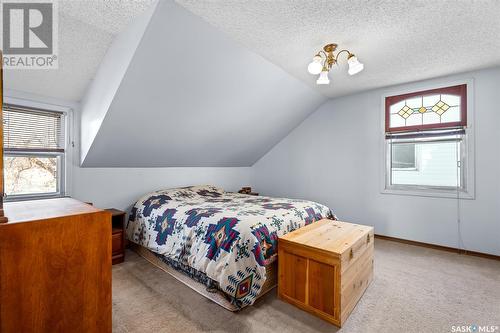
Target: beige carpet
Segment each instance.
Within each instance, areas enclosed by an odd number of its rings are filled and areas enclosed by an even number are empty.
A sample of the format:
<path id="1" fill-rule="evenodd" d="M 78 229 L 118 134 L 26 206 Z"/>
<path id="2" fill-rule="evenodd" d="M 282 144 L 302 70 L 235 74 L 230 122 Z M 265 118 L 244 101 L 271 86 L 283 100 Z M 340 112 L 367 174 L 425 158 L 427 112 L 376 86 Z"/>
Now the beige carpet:
<path id="1" fill-rule="evenodd" d="M 255 304 L 238 313 L 232 313 L 211 302 L 132 252 L 128 250 L 125 263 L 113 266 L 113 332 L 287 332 L 452 332 L 452 325 L 489 325 L 500 326 L 500 262 L 487 259 L 472 257 L 380 240 L 375 241 L 375 275 L 372 283 L 341 330 L 276 298 L 276 292 L 272 291 Z"/>

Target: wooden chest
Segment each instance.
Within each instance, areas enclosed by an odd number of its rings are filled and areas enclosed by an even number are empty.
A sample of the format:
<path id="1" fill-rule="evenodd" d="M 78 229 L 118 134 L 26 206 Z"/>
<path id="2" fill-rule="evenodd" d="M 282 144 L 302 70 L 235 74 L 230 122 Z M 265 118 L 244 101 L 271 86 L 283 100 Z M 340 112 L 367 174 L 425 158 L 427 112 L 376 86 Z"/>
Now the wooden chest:
<path id="1" fill-rule="evenodd" d="M 324 219 L 295 231 L 279 238 L 278 245 L 278 294 L 281 299 L 330 322 L 340 327 L 352 311 L 373 278 L 373 270 L 374 232 L 372 227 Z"/>

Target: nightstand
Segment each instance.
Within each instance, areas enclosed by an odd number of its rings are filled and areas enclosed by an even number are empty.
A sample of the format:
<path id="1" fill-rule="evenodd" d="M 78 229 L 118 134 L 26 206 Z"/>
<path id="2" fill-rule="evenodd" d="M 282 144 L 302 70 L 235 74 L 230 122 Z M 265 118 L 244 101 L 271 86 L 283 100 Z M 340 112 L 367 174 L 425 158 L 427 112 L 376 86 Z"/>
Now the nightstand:
<path id="1" fill-rule="evenodd" d="M 105 210 L 111 212 L 112 216 L 112 265 L 124 262 L 125 252 L 125 225 L 126 213 L 117 209 L 112 208 Z"/>
<path id="2" fill-rule="evenodd" d="M 252 192 L 251 187 L 242 187 L 241 190 L 238 191 L 238 193 L 243 194 L 251 195 L 256 196 L 260 195 L 258 194 L 260 193 Z"/>

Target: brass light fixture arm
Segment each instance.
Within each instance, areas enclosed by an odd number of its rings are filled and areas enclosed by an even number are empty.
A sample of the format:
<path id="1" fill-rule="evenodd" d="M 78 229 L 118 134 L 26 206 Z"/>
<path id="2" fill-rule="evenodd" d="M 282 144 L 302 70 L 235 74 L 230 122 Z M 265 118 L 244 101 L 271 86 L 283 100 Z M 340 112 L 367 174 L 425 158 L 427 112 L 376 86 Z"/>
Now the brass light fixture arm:
<path id="1" fill-rule="evenodd" d="M 322 65 L 323 65 L 323 69 L 329 69 L 331 68 L 327 67 L 328 55 L 325 51 L 321 50 L 315 55 L 323 58 L 324 58 Z"/>
<path id="2" fill-rule="evenodd" d="M 354 56 L 354 54 L 353 54 L 349 51 L 346 49 L 344 49 L 338 52 L 336 58 L 337 56 L 337 60 L 338 58 L 341 53 L 346 52 L 348 53 L 347 59 L 348 59 Z"/>
<path id="3" fill-rule="evenodd" d="M 324 59 L 323 62 L 323 68 L 328 70 L 329 71 L 332 67 L 333 65 L 338 63 L 337 61 L 340 55 L 343 53 L 347 52 L 347 60 L 355 55 L 349 51 L 350 50 L 344 49 L 340 51 L 335 55 L 332 50 L 332 52 L 327 53 L 326 51 L 322 50 L 319 51 L 315 56 L 319 56 Z"/>

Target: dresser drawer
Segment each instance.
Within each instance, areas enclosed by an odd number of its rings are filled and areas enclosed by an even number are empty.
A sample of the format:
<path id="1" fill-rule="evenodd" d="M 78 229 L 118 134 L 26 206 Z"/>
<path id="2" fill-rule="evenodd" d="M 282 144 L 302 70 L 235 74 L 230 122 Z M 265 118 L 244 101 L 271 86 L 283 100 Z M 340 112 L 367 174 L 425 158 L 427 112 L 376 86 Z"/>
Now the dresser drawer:
<path id="1" fill-rule="evenodd" d="M 125 234 L 124 230 L 126 215 L 127 214 L 123 211 L 111 208 L 106 210 L 112 214 L 112 250 L 112 265 L 120 263 L 124 261 L 125 254 L 124 247 L 126 243 L 125 242 L 124 234 Z"/>
<path id="2" fill-rule="evenodd" d="M 122 251 L 123 239 L 123 235 L 120 231 L 120 233 L 114 233 L 112 236 L 112 253 L 114 254 L 123 252 Z"/>

